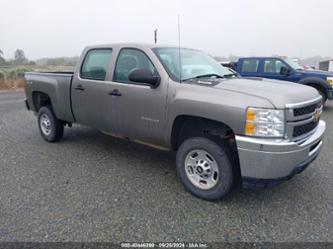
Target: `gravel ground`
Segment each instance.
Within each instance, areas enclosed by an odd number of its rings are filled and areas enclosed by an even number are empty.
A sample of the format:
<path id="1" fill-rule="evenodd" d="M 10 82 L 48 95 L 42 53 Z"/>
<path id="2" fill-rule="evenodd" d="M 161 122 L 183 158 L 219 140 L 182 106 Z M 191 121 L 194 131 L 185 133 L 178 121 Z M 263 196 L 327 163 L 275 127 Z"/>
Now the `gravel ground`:
<path id="1" fill-rule="evenodd" d="M 333 165 L 332 161 L 333 135 L 333 105 L 332 101 L 326 107 L 322 118 L 327 121 L 327 130 L 323 149 L 317 160 L 305 171 L 291 180 L 273 189 L 267 190 L 249 190 L 237 189 L 223 202 L 208 202 L 194 197 L 186 191 L 177 179 L 174 166 L 175 155 L 104 135 L 98 131 L 86 127 L 74 125 L 72 129 L 66 127 L 64 139 L 56 144 L 49 144 L 43 141 L 39 134 L 35 117 L 32 112 L 27 112 L 22 101 L 24 94 L 20 92 L 1 92 L 0 98 L 0 241 L 198 241 L 209 242 L 236 241 L 253 242 L 267 241 L 308 242 L 333 242 Z"/>

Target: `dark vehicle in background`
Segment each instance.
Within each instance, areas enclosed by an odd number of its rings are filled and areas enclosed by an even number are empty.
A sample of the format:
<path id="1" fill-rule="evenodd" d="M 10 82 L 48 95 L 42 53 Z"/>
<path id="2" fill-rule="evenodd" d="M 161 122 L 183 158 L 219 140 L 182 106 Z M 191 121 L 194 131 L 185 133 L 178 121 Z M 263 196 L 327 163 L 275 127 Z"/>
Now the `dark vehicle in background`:
<path id="1" fill-rule="evenodd" d="M 278 80 L 288 81 L 310 86 L 315 88 L 321 94 L 323 103 L 325 103 L 327 99 L 333 99 L 333 72 L 328 72 L 316 70 L 304 70 L 304 68 L 293 61 L 285 58 L 275 57 L 243 57 L 238 60 L 233 66 L 232 68 L 238 72 L 241 76 L 246 77 L 257 77 L 273 79 Z"/>

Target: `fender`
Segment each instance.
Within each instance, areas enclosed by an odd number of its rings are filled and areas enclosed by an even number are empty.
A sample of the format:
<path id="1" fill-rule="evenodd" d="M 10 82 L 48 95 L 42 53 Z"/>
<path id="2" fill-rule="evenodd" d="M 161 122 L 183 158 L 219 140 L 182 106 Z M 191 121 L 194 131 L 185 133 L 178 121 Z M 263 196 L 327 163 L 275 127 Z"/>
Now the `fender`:
<path id="1" fill-rule="evenodd" d="M 324 90 L 325 90 L 325 94 L 328 95 L 328 88 L 330 87 L 327 82 L 323 79 L 316 77 L 308 77 L 299 81 L 298 83 L 306 85 L 318 86 Z"/>
<path id="2" fill-rule="evenodd" d="M 260 106 L 263 108 L 274 108 L 273 104 L 264 98 L 243 93 L 236 92 L 210 87 L 205 87 L 183 83 L 184 84 L 171 84 L 171 91 L 168 106 L 165 130 L 165 143 L 168 147 L 172 147 L 172 141 L 171 141 L 174 124 L 178 117 L 185 116 L 196 118 L 201 118 L 212 121 L 217 123 L 221 123 L 226 126 L 231 128 L 234 134 L 243 134 L 245 125 L 246 110 L 248 106 Z"/>

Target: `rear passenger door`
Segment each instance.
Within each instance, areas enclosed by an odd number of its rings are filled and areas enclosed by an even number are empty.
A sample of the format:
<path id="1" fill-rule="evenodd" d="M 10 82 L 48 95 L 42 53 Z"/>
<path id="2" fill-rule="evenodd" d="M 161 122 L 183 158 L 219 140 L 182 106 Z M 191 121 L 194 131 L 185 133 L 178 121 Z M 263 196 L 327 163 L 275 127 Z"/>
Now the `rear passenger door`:
<path id="1" fill-rule="evenodd" d="M 85 125 L 102 130 L 103 130 L 107 127 L 106 120 L 106 115 L 109 111 L 108 108 L 109 97 L 108 92 L 108 84 L 105 80 L 110 67 L 112 52 L 112 48 L 99 48 L 90 50 L 87 52 L 80 69 L 75 75 L 72 85 L 71 93 L 72 101 L 72 107 L 75 119 L 77 123 Z"/>
<path id="2" fill-rule="evenodd" d="M 240 67 L 239 72 L 242 76 L 247 77 L 259 77 L 259 70 L 258 72 L 260 60 L 256 58 L 245 58 L 247 59 L 243 59 L 241 64 Z"/>

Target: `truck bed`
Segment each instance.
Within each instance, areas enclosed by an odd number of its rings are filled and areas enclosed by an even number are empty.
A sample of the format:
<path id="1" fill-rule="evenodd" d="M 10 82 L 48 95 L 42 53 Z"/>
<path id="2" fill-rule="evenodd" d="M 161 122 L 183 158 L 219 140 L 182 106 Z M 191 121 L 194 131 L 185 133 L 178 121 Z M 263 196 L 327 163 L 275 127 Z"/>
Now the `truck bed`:
<path id="1" fill-rule="evenodd" d="M 71 97 L 71 87 L 73 75 L 75 73 L 66 71 L 68 72 L 29 72 L 25 73 L 25 77 L 27 86 L 27 100 L 30 107 L 33 111 L 38 111 L 36 108 L 36 98 L 39 92 L 46 93 L 51 100 L 54 112 L 57 117 L 62 120 L 70 122 L 74 122 L 74 117 L 72 112 Z"/>

